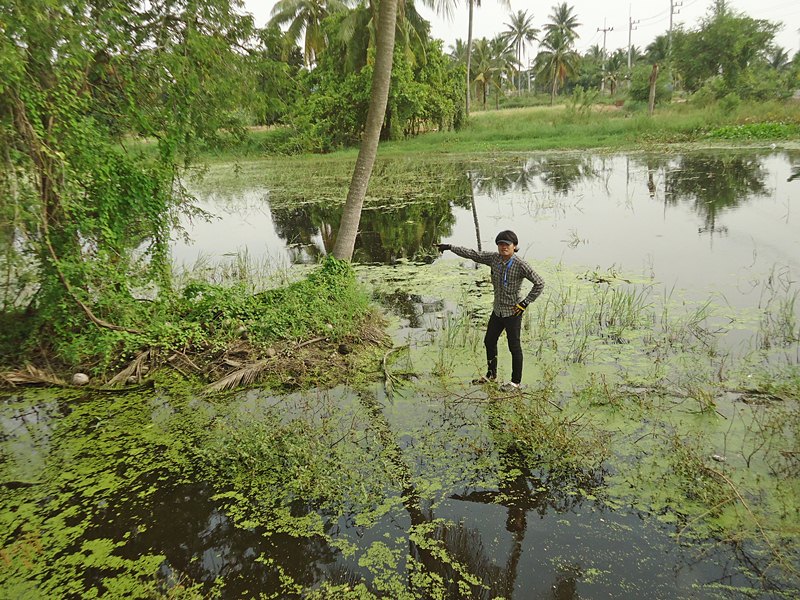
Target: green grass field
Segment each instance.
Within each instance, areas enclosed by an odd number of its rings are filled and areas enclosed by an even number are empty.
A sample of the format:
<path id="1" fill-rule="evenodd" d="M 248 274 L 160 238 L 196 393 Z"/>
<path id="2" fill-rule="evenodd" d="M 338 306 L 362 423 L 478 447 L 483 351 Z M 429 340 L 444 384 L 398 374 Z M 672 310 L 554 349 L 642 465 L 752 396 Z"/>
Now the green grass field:
<path id="1" fill-rule="evenodd" d="M 464 153 L 502 151 L 570 150 L 587 148 L 632 149 L 660 148 L 667 144 L 703 143 L 714 144 L 734 142 L 738 145 L 755 142 L 800 140 L 800 101 L 744 103 L 728 111 L 718 104 L 700 107 L 685 102 L 657 107 L 653 117 L 649 116 L 645 107 L 639 105 L 618 107 L 606 104 L 596 104 L 581 112 L 563 104 L 552 106 L 535 106 L 473 112 L 466 127 L 458 131 L 429 132 L 408 139 L 382 143 L 379 153 L 386 155 L 413 153 Z M 284 143 L 291 134 L 285 129 L 252 131 L 247 146 L 213 153 L 215 157 L 273 154 L 279 139 Z M 345 149 L 334 154 L 352 154 L 356 149 Z"/>

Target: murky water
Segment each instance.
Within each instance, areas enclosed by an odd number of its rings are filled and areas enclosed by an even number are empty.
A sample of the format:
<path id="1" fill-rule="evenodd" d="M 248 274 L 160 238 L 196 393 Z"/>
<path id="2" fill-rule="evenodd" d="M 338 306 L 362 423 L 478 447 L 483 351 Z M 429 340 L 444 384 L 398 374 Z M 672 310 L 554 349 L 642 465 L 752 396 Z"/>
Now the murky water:
<path id="1" fill-rule="evenodd" d="M 495 233 L 508 227 L 519 234 L 521 255 L 531 262 L 546 260 L 589 270 L 615 270 L 649 279 L 666 288 L 704 297 L 712 293 L 739 307 L 757 303 L 762 283 L 770 277 L 790 277 L 800 269 L 800 241 L 798 214 L 800 152 L 713 151 L 666 157 L 659 155 L 624 155 L 600 156 L 587 153 L 522 157 L 510 164 L 491 160 L 452 164 L 441 172 L 442 180 L 456 182 L 440 198 L 406 196 L 399 200 L 384 188 L 363 213 L 355 257 L 357 261 L 385 263 L 428 256 L 434 243 L 444 242 L 475 248 L 492 248 Z M 200 254 L 215 260 L 246 251 L 251 259 L 283 265 L 311 261 L 332 249 L 341 211 L 335 200 L 304 197 L 300 207 L 271 206 L 272 193 L 257 173 L 240 179 L 232 192 L 203 188 L 198 195 L 202 206 L 220 218 L 188 227 L 193 244 L 176 243 L 173 254 L 177 264 L 192 265 Z M 406 173 L 413 188 L 414 169 Z M 431 175 L 423 168 L 418 176 L 427 178 Z"/>
<path id="2" fill-rule="evenodd" d="M 732 392 L 704 411 L 695 392 L 740 367 L 678 316 L 678 325 L 638 323 L 576 351 L 580 307 L 588 312 L 603 292 L 591 273 L 653 290 L 652 294 L 702 302 L 709 297 L 744 314 L 764 304 L 769 289 L 790 294 L 800 263 L 796 207 L 800 153 L 714 152 L 675 156 L 563 154 L 465 161 L 420 169 L 420 183 L 369 201 L 356 250 L 361 276 L 396 314 L 395 341 L 409 346 L 386 363 L 401 379 L 391 391 L 384 381 L 282 396 L 255 389 L 225 399 L 187 398 L 172 390 L 129 397 L 52 397 L 45 393 L 1 398 L 0 412 L 3 488 L 2 588 L 11 597 L 151 597 L 176 584 L 219 597 L 406 598 L 792 598 L 800 591 L 797 441 L 800 415 L 795 401 L 746 402 Z M 194 243 L 174 245 L 176 263 L 236 261 L 281 268 L 311 262 L 332 247 L 341 206 L 271 190 L 257 167 L 224 192 L 198 187 L 202 206 L 220 219 L 185 224 Z M 469 386 L 469 376 L 482 367 L 481 324 L 490 292 L 472 269 L 431 249 L 438 241 L 491 249 L 495 233 L 508 227 L 519 233 L 522 254 L 547 275 L 551 304 L 530 309 L 525 330 L 527 391 L 519 400 Z M 543 316 L 562 299 L 573 303 L 573 320 Z M 780 345 L 782 364 L 797 365 L 798 341 Z M 735 314 L 741 337 L 756 335 L 757 325 Z M 703 525 L 709 514 L 723 523 L 743 519 L 729 530 Z M 450 181 L 439 196 L 428 191 L 438 174 Z M 665 380 L 677 393 L 648 392 L 648 385 Z M 761 354 L 745 367 L 753 372 L 771 356 Z"/>

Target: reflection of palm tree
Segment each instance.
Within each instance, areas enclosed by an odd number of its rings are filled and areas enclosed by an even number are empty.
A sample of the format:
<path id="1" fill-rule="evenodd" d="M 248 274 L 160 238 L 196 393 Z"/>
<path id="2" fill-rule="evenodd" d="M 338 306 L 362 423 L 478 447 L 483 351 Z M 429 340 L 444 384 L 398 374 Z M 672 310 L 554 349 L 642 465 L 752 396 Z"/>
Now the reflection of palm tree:
<path id="1" fill-rule="evenodd" d="M 767 190 L 765 183 L 766 174 L 761 159 L 756 156 L 732 154 L 728 155 L 718 155 L 699 154 L 683 156 L 678 167 L 665 172 L 665 200 L 673 205 L 685 200 L 693 201 L 695 211 L 703 218 L 705 223 L 701 231 L 718 232 L 717 216 L 726 209 L 735 208 L 754 195 L 764 194 Z"/>
<path id="2" fill-rule="evenodd" d="M 434 580 L 442 581 L 447 590 L 452 590 L 454 597 L 456 591 L 460 591 L 459 598 L 463 593 L 463 585 L 480 594 L 480 589 L 475 584 L 464 579 L 462 571 L 454 569 L 450 561 L 443 561 L 438 553 L 431 550 L 431 546 L 435 546 L 437 542 L 441 542 L 457 564 L 467 564 L 472 574 L 493 573 L 496 569 L 486 554 L 479 534 L 460 526 L 452 527 L 440 525 L 432 532 L 424 533 L 430 544 L 421 545 L 413 541 L 413 537 L 409 536 L 409 553 L 421 566 L 425 573 L 435 574 Z M 361 403 L 369 416 L 370 424 L 383 448 L 383 453 L 391 476 L 401 487 L 403 505 L 409 516 L 412 530 L 426 526 L 435 519 L 432 511 L 424 509 L 422 499 L 414 484 L 411 470 L 403 458 L 403 452 L 389 423 L 375 397 L 362 391 Z"/>
<path id="3" fill-rule="evenodd" d="M 472 178 L 471 173 L 468 173 L 468 177 L 470 182 L 470 201 L 473 217 L 476 239 L 477 247 L 478 251 L 482 250 L 479 222 L 475 201 L 474 194 L 474 189 L 472 183 Z M 477 263 L 475 263 L 476 267 L 477 269 Z"/>
<path id="4" fill-rule="evenodd" d="M 578 156 L 574 157 L 545 158 L 534 161 L 528 169 L 538 174 L 544 184 L 552 188 L 555 192 L 565 194 L 569 192 L 582 180 L 597 177 L 591 158 Z"/>
<path id="5" fill-rule="evenodd" d="M 507 508 L 506 531 L 511 535 L 512 545 L 505 566 L 494 581 L 491 590 L 493 594 L 511 598 L 515 588 L 525 535 L 527 531 L 527 516 L 529 512 L 535 512 L 543 517 L 550 507 L 559 512 L 565 512 L 584 502 L 578 495 L 558 494 L 563 482 L 534 478 L 525 466 L 526 460 L 524 456 L 514 445 L 500 448 L 500 471 L 497 491 L 486 490 L 450 495 L 451 499 L 460 501 L 503 506 Z M 587 481 L 592 488 L 600 483 Z M 560 594 L 559 598 L 569 598 Z M 561 578 L 555 582 L 557 586 Z"/>

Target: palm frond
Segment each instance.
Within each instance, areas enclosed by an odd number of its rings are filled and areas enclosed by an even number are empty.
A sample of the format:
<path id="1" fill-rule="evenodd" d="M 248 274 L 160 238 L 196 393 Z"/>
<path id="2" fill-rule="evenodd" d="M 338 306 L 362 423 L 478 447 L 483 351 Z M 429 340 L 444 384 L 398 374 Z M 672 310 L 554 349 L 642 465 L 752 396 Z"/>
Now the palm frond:
<path id="1" fill-rule="evenodd" d="M 265 359 L 252 363 L 225 376 L 206 387 L 203 393 L 208 394 L 226 391 L 235 388 L 249 385 L 257 381 L 269 365 L 270 359 Z"/>
<path id="2" fill-rule="evenodd" d="M 111 379 L 109 380 L 108 385 L 111 386 L 120 385 L 127 382 L 131 376 L 135 376 L 137 380 L 141 379 L 143 366 L 150 356 L 150 350 L 146 350 L 138 355 L 121 371 Z"/>
<path id="3" fill-rule="evenodd" d="M 0 376 L 4 381 L 13 386 L 22 385 L 40 385 L 44 384 L 62 386 L 67 385 L 64 381 L 52 373 L 47 372 L 32 365 L 27 365 L 25 369 L 20 371 L 8 372 L 0 374 Z"/>

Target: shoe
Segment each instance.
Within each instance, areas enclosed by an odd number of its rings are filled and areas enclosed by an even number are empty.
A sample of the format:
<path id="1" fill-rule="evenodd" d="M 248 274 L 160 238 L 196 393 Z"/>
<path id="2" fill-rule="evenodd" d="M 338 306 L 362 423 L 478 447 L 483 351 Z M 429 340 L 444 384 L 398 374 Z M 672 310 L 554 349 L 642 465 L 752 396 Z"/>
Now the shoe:
<path id="1" fill-rule="evenodd" d="M 519 391 L 520 389 L 520 384 L 514 383 L 512 382 L 508 382 L 503 384 L 500 388 L 501 391 L 506 392 L 512 392 Z"/>
<path id="2" fill-rule="evenodd" d="M 476 385 L 480 385 L 490 383 L 495 383 L 496 379 L 493 377 L 485 376 L 485 375 L 478 378 L 472 380 L 472 384 Z"/>

